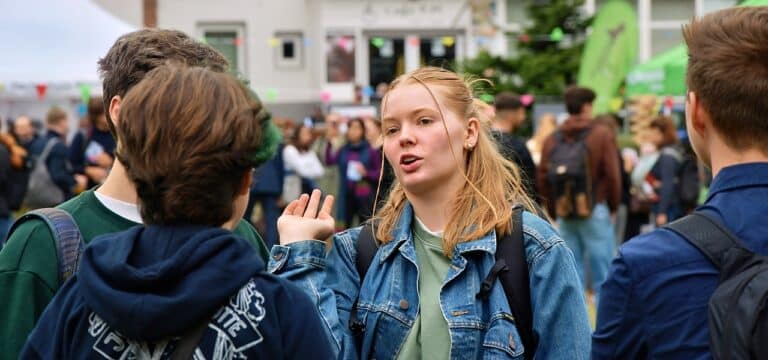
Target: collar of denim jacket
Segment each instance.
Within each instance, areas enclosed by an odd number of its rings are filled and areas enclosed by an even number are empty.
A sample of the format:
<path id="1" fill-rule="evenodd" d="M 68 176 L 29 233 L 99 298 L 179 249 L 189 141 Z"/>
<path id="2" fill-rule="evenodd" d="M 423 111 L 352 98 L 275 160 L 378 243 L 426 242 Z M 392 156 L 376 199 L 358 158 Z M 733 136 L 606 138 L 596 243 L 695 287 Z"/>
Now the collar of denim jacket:
<path id="1" fill-rule="evenodd" d="M 388 259 L 402 244 L 412 238 L 411 233 L 411 227 L 414 217 L 412 205 L 407 201 L 393 231 L 393 240 L 388 243 L 383 245 L 379 251 L 382 253 L 380 259 L 382 263 Z M 480 251 L 484 251 L 494 256 L 497 246 L 497 240 L 495 231 L 492 231 L 478 239 L 459 243 L 456 247 L 454 253 L 454 258 L 469 252 Z"/>

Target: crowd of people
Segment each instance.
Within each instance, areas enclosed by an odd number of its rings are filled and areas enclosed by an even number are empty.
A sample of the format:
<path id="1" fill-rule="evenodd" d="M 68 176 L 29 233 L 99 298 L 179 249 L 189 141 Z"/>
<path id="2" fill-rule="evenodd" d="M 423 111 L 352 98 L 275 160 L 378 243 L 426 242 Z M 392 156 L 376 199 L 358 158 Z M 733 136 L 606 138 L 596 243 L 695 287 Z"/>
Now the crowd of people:
<path id="1" fill-rule="evenodd" d="M 671 117 L 655 114 L 635 134 L 636 147 L 619 148 L 616 116 L 593 113 L 594 92 L 586 86 L 569 86 L 563 95 L 567 117 L 542 116 L 529 140 L 515 134 L 527 118 L 527 109 L 516 94 L 501 92 L 490 105 L 478 99 L 474 83 L 447 69 L 423 67 L 395 78 L 381 100 L 380 117 L 347 118 L 335 113 L 301 122 L 274 119 L 253 92 L 227 72 L 227 60 L 213 48 L 174 30 L 144 29 L 121 36 L 98 64 L 104 96 L 90 98 L 82 125 L 68 143 L 68 113 L 54 107 L 48 112 L 43 133 L 24 115 L 13 120 L 0 138 L 0 239 L 0 326 L 0 359 L 75 358 L 493 358 L 557 359 L 718 358 L 729 351 L 739 358 L 759 358 L 764 348 L 766 314 L 757 298 L 768 291 L 762 280 L 768 248 L 760 215 L 768 199 L 767 101 L 768 7 L 723 10 L 692 21 L 683 31 L 689 54 L 684 138 Z M 704 204 L 697 203 L 704 171 L 697 163 L 711 169 L 712 180 Z M 597 304 L 596 324 L 590 324 L 587 303 Z M 723 305 L 729 297 L 739 300 L 740 312 Z"/>

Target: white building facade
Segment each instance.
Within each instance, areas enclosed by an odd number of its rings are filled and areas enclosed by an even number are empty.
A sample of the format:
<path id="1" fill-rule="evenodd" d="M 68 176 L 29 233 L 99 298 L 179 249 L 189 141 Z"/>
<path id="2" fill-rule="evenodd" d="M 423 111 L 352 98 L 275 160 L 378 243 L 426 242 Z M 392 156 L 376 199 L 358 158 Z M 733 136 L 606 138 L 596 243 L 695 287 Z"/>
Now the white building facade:
<path id="1" fill-rule="evenodd" d="M 364 103 L 379 83 L 391 81 L 395 76 L 424 65 L 447 65 L 475 55 L 483 48 L 496 55 L 515 55 L 517 36 L 526 27 L 526 0 L 217 0 L 156 0 L 157 27 L 178 29 L 207 42 L 224 53 L 237 71 L 250 81 L 251 85 L 277 115 L 297 119 L 309 115 L 313 108 L 322 103 L 339 104 L 356 102 L 356 94 L 362 94 Z M 640 32 L 638 63 L 682 42 L 681 27 L 693 17 L 736 4 L 736 0 L 629 0 L 637 12 Z M 112 14 L 139 28 L 143 23 L 143 1 L 93 0 Z M 585 16 L 592 14 L 607 0 L 586 0 L 584 7 Z M 532 0 L 545 6 L 548 0 Z"/>

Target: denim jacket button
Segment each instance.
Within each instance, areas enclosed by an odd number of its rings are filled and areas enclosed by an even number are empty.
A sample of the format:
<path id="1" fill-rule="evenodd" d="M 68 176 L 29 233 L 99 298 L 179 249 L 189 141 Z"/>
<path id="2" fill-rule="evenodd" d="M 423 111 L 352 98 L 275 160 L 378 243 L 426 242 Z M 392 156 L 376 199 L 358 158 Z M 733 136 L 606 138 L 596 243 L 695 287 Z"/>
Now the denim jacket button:
<path id="1" fill-rule="evenodd" d="M 278 253 L 273 256 L 274 261 L 275 260 L 278 261 L 282 259 L 283 257 L 283 253 Z"/>
<path id="2" fill-rule="evenodd" d="M 409 308 L 409 304 L 407 300 L 403 299 L 399 302 L 400 309 L 401 308 L 403 310 L 407 310 Z"/>

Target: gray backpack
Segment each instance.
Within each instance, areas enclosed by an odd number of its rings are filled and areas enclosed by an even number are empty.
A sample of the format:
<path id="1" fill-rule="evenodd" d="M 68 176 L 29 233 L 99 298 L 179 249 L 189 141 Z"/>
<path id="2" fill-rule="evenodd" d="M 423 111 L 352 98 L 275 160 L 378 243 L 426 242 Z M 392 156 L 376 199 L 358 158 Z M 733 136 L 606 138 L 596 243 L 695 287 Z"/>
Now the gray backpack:
<path id="1" fill-rule="evenodd" d="M 60 140 L 53 138 L 48 141 L 39 157 L 35 160 L 35 164 L 30 174 L 27 192 L 24 202 L 28 208 L 33 209 L 52 207 L 59 204 L 64 201 L 64 192 L 53 181 L 47 167 L 47 160 L 52 149 Z"/>

